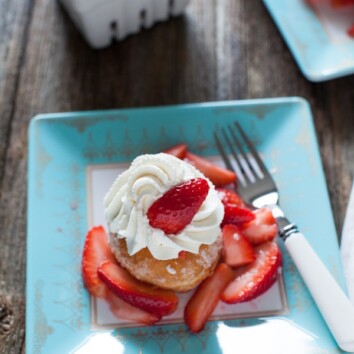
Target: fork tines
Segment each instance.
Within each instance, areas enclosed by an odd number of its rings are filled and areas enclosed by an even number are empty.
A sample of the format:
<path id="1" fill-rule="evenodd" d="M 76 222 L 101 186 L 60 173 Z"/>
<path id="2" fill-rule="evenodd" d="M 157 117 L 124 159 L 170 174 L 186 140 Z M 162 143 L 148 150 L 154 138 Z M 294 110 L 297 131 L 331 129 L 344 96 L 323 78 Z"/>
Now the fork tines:
<path id="1" fill-rule="evenodd" d="M 254 146 L 241 127 L 236 121 L 234 124 L 230 124 L 225 128 L 221 128 L 214 132 L 214 135 L 217 147 L 228 169 L 232 170 L 237 174 L 239 182 L 239 187 L 246 187 L 266 177 L 269 177 L 269 173 L 267 169 L 258 154 Z"/>

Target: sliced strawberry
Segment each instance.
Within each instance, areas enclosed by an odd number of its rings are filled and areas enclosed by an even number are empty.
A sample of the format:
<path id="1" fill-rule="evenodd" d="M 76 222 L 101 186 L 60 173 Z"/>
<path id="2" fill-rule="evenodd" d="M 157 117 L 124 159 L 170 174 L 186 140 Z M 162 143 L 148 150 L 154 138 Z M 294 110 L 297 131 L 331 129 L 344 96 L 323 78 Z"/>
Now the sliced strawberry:
<path id="1" fill-rule="evenodd" d="M 229 204 L 231 204 L 239 206 L 243 206 L 245 205 L 242 199 L 239 195 L 232 191 L 228 189 L 222 188 L 216 188 L 218 195 L 224 205 Z"/>
<path id="2" fill-rule="evenodd" d="M 234 279 L 234 271 L 224 263 L 220 263 L 217 267 L 213 274 L 201 283 L 185 307 L 184 316 L 186 323 L 192 332 L 196 333 L 200 331 L 204 328 L 205 324 L 214 310 L 219 300 L 221 294 L 229 283 Z"/>
<path id="3" fill-rule="evenodd" d="M 218 195 L 220 198 L 224 206 L 224 217 L 221 225 L 232 224 L 238 224 L 248 222 L 255 219 L 255 215 L 250 209 L 246 207 L 241 197 L 232 191 L 227 189 L 221 188 L 217 188 Z"/>
<path id="4" fill-rule="evenodd" d="M 174 187 L 168 191 L 153 203 L 148 210 L 147 215 L 151 226 L 162 230 L 167 234 L 177 234 L 186 227 L 190 223 L 204 201 L 209 191 L 209 186 L 207 181 L 203 177 L 186 181 Z"/>
<path id="5" fill-rule="evenodd" d="M 163 151 L 164 153 L 172 155 L 182 160 L 185 158 L 187 151 L 187 145 L 185 144 L 178 144 L 168 149 Z"/>
<path id="6" fill-rule="evenodd" d="M 252 262 L 256 259 L 255 253 L 252 245 L 248 239 L 244 236 L 242 234 L 237 226 L 229 224 L 231 225 L 225 225 L 222 230 L 223 246 L 224 259 L 227 264 L 231 267 L 235 267 L 242 266 L 248 264 Z"/>
<path id="7" fill-rule="evenodd" d="M 206 159 L 197 155 L 187 152 L 186 154 L 185 161 L 191 164 L 195 167 L 207 177 L 211 180 L 215 186 L 221 186 L 236 182 L 236 177 L 235 173 L 231 171 L 218 166 L 210 162 Z"/>
<path id="8" fill-rule="evenodd" d="M 107 295 L 106 299 L 109 305 L 111 312 L 119 319 L 131 320 L 143 324 L 148 325 L 152 325 L 159 321 L 162 318 L 160 317 L 144 311 L 127 303 L 117 296 L 111 291 L 108 288 Z"/>
<path id="9" fill-rule="evenodd" d="M 221 296 L 222 301 L 232 304 L 248 301 L 262 294 L 272 286 L 276 280 L 278 269 L 281 265 L 281 254 L 276 242 L 269 241 L 271 242 L 266 242 L 260 245 L 255 249 L 256 255 L 256 260 L 238 271 L 236 277 L 227 287 L 224 291 Z"/>
<path id="10" fill-rule="evenodd" d="M 129 304 L 158 317 L 169 315 L 176 310 L 178 303 L 178 298 L 174 292 L 157 288 L 145 283 L 141 282 L 135 278 L 127 271 L 111 261 L 105 261 L 100 266 L 98 270 L 98 274 L 108 287 L 118 296 Z"/>
<path id="11" fill-rule="evenodd" d="M 255 219 L 249 222 L 240 225 L 240 228 L 244 236 L 248 238 L 252 244 L 258 245 L 260 243 L 272 240 L 277 234 L 278 230 L 275 218 L 273 217 L 272 213 L 269 209 L 263 208 L 254 211 Z"/>
<path id="12" fill-rule="evenodd" d="M 245 207 L 241 207 L 236 205 L 231 204 L 228 204 L 224 205 L 224 217 L 222 223 L 223 225 L 230 224 L 239 224 L 247 222 L 249 222 L 255 219 L 255 214 L 249 209 Z"/>
<path id="13" fill-rule="evenodd" d="M 93 227 L 87 234 L 84 245 L 82 260 L 82 274 L 84 283 L 90 294 L 96 297 L 103 298 L 106 296 L 107 287 L 97 275 L 97 271 L 98 267 L 103 261 L 108 260 L 112 262 L 117 262 L 110 248 L 106 232 L 102 226 L 97 227 Z"/>

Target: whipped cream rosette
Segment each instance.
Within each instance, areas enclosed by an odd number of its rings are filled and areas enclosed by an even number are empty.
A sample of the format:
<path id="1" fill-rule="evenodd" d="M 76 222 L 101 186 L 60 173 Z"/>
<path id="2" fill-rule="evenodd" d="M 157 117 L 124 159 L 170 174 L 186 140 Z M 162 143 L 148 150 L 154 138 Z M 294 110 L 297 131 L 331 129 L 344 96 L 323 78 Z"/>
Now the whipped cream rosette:
<path id="1" fill-rule="evenodd" d="M 160 153 L 153 155 L 143 155 L 136 158 L 132 163 L 129 169 L 118 177 L 104 199 L 105 215 L 111 234 L 120 239 L 125 239 L 129 255 L 133 255 L 145 248 L 149 250 L 154 258 L 158 260 L 166 260 L 178 258 L 180 251 L 186 251 L 198 254 L 201 245 L 212 245 L 221 234 L 220 226 L 224 213 L 224 208 L 213 185 L 204 175 L 191 165 L 171 155 Z M 202 178 L 206 179 L 210 187 L 206 198 L 189 225 L 176 235 L 167 235 L 161 230 L 150 225 L 147 215 L 148 208 L 160 197 L 174 186 L 195 178 Z"/>

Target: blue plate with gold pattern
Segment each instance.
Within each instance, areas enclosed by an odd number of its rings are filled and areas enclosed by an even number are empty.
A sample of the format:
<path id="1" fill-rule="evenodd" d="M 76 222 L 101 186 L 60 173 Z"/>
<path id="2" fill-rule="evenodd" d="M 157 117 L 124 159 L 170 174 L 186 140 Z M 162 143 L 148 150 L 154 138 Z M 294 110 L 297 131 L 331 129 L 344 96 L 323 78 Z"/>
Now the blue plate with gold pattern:
<path id="1" fill-rule="evenodd" d="M 354 74 L 354 38 L 351 38 L 347 32 L 350 26 L 354 25 L 354 5 L 348 6 L 341 8 L 333 8 L 330 4 L 330 0 L 313 1 L 313 6 L 309 6 L 305 0 L 263 0 L 271 15 L 294 57 L 301 71 L 307 79 L 314 82 L 318 82 L 336 78 L 347 75 Z"/>
<path id="2" fill-rule="evenodd" d="M 283 270 L 274 286 L 263 295 L 247 303 L 236 305 L 219 304 L 203 331 L 195 335 L 183 324 L 183 305 L 190 294 L 179 295 L 181 304 L 177 312 L 151 327 L 143 327 L 128 321 L 116 319 L 110 312 L 105 302 L 91 298 L 83 285 L 81 277 L 81 255 L 85 235 L 89 227 L 104 222 L 102 210 L 102 198 L 117 174 L 124 170 L 130 161 L 139 154 L 158 152 L 184 141 L 192 151 L 220 163 L 213 137 L 214 129 L 235 120 L 240 122 L 259 150 L 281 191 L 281 203 L 290 219 L 295 220 L 311 244 L 340 283 L 344 285 L 335 230 L 310 109 L 306 101 L 298 98 L 274 99 L 225 102 L 150 108 L 38 115 L 32 120 L 29 131 L 28 230 L 27 257 L 26 354 L 99 353 L 184 353 L 197 352 L 214 354 L 239 353 L 341 353 L 338 348 L 291 261 L 283 249 L 284 261 Z"/>

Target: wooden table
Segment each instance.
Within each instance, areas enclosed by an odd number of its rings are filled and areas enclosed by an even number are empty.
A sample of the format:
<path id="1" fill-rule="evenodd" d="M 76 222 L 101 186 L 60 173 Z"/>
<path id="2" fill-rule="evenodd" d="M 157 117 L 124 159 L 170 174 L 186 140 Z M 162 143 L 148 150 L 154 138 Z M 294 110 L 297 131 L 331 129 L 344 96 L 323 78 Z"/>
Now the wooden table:
<path id="1" fill-rule="evenodd" d="M 340 233 L 353 177 L 354 167 L 354 76 L 314 85 L 302 76 L 279 33 L 260 0 L 237 1 L 233 0 L 193 0 L 185 15 L 133 37 L 102 51 L 95 51 L 89 48 L 57 2 L 52 0 L 0 0 L 0 354 L 23 353 L 25 349 L 26 213 L 27 131 L 29 120 L 37 113 L 164 105 L 181 103 L 284 96 L 303 96 L 312 106 L 318 138 L 338 233 Z"/>

